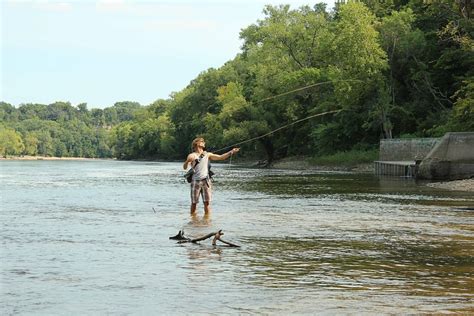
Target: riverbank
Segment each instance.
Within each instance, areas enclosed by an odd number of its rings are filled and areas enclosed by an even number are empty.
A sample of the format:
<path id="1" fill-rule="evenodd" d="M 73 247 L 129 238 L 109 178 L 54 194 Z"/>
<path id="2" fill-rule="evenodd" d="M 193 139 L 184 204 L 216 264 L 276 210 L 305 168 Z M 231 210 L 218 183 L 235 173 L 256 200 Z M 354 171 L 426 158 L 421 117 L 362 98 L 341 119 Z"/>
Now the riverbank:
<path id="1" fill-rule="evenodd" d="M 290 157 L 273 162 L 271 168 L 279 169 L 302 170 L 310 170 L 333 171 L 343 171 L 360 172 L 367 173 L 374 172 L 374 167 L 373 163 L 366 163 L 344 164 L 315 164 L 311 162 L 310 158 L 304 157 Z"/>

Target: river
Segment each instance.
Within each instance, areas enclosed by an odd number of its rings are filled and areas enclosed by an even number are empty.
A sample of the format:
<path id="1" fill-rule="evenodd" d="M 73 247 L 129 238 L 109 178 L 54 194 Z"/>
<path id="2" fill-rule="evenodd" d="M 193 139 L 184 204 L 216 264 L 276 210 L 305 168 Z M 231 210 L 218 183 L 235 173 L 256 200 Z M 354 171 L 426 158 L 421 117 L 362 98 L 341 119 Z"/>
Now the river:
<path id="1" fill-rule="evenodd" d="M 234 164 L 213 164 L 215 172 L 213 211 L 209 217 L 203 217 L 202 204 L 198 205 L 199 215 L 193 218 L 189 214 L 189 186 L 183 181 L 180 163 L 138 162 L 92 160 L 88 161 L 1 161 L 1 269 L 0 314 L 5 315 L 125 314 L 210 315 L 231 314 L 363 314 L 474 313 L 474 198 L 471 193 L 434 189 L 409 179 L 383 178 L 361 173 L 274 170 L 244 168 Z M 222 228 L 223 239 L 242 246 L 238 248 L 211 245 L 211 239 L 195 244 L 180 244 L 168 238 L 183 229 L 186 236 L 197 237 Z"/>

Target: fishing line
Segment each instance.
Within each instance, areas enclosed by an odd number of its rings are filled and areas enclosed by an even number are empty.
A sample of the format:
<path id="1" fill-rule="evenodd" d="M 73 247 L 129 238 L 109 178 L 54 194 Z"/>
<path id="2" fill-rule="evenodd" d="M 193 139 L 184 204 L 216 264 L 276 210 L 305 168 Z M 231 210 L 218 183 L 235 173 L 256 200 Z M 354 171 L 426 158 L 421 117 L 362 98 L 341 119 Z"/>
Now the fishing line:
<path id="1" fill-rule="evenodd" d="M 248 102 L 249 105 L 256 104 L 266 101 L 270 100 L 296 92 L 308 89 L 314 87 L 318 86 L 332 83 L 337 82 L 358 81 L 359 82 L 363 80 L 353 79 L 345 79 L 343 80 L 333 80 L 321 82 L 316 83 L 298 88 L 279 94 L 265 98 L 262 99 L 257 101 L 252 102 Z M 176 124 L 176 126 L 181 126 L 199 121 L 200 123 L 202 120 L 202 118 L 198 118 L 200 119 L 196 119 Z M 208 107 L 211 105 L 213 104 L 209 104 Z"/>
<path id="2" fill-rule="evenodd" d="M 260 100 L 258 101 L 253 102 L 255 105 L 255 103 L 259 103 L 265 101 L 271 100 L 271 99 L 290 94 L 296 92 L 304 90 L 317 86 L 334 82 L 343 81 L 343 82 L 348 81 L 360 81 L 362 80 L 352 79 L 347 79 L 343 80 L 335 80 L 320 82 L 306 86 L 299 88 L 286 92 L 273 96 L 268 97 Z"/>

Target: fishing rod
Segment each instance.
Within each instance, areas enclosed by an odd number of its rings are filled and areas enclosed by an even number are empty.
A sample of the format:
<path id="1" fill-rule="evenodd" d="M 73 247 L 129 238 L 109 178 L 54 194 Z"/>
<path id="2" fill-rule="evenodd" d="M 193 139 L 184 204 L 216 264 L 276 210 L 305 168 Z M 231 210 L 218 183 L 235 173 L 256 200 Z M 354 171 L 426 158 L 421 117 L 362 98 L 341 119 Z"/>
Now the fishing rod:
<path id="1" fill-rule="evenodd" d="M 245 140 L 228 146 L 222 148 L 215 151 L 216 153 L 231 148 L 235 147 L 239 145 L 259 139 L 270 135 L 278 131 L 286 128 L 301 122 L 308 120 L 312 118 L 326 115 L 341 112 L 339 111 L 343 111 L 340 109 L 341 110 L 337 110 L 329 111 L 312 115 L 306 117 L 292 122 L 262 135 Z"/>

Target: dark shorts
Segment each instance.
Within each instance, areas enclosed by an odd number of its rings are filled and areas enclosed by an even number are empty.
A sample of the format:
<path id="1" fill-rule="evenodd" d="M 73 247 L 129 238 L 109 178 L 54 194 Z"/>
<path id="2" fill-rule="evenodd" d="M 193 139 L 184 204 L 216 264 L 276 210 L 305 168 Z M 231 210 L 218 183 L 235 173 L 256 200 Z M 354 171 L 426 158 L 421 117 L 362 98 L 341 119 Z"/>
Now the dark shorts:
<path id="1" fill-rule="evenodd" d="M 201 194 L 203 202 L 210 202 L 212 198 L 212 185 L 210 180 L 206 179 L 202 180 L 193 180 L 191 183 L 191 202 L 196 205 L 199 201 L 199 197 Z"/>

